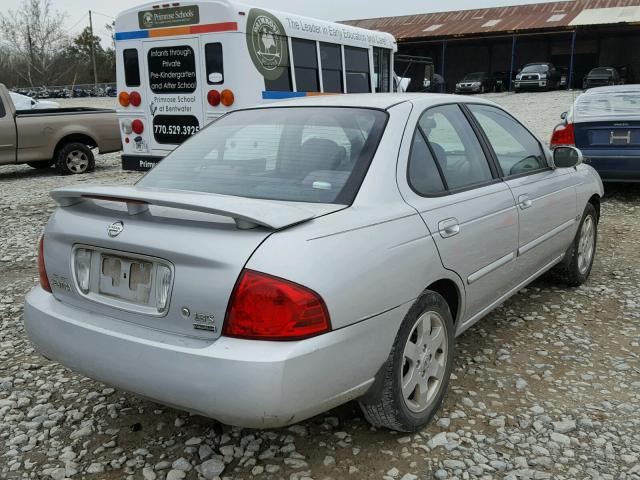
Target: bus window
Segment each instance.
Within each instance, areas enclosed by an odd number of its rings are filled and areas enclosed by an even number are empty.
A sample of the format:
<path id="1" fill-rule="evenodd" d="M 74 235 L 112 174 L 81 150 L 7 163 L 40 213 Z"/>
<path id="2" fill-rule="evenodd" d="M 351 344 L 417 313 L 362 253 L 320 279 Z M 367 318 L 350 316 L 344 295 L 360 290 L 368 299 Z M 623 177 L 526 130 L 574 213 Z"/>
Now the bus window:
<path id="1" fill-rule="evenodd" d="M 347 88 L 348 93 L 371 93 L 369 58 L 369 53 L 368 49 L 353 47 L 348 47 L 344 47 Z"/>
<path id="2" fill-rule="evenodd" d="M 187 45 L 182 45 L 180 46 L 154 47 L 148 51 L 148 67 L 150 84 L 150 88 L 153 93 L 160 94 L 191 93 L 195 91 L 197 86 L 196 75 L 196 65 L 194 49 Z"/>
<path id="3" fill-rule="evenodd" d="M 140 86 L 140 71 L 139 66 L 138 53 L 137 49 L 125 49 L 123 52 L 123 58 L 125 78 L 125 82 L 126 86 L 131 87 L 136 87 Z"/>
<path id="4" fill-rule="evenodd" d="M 296 82 L 296 90 L 302 92 L 320 92 L 319 84 L 318 67 L 316 44 L 315 41 L 292 38 L 292 44 L 293 60 Z"/>
<path id="5" fill-rule="evenodd" d="M 224 81 L 223 55 L 222 44 L 220 43 L 210 43 L 205 45 L 205 56 L 207 80 L 208 84 L 222 84 Z"/>
<path id="6" fill-rule="evenodd" d="M 290 62 L 288 56 L 285 55 L 285 58 L 279 58 L 279 66 L 275 71 L 281 71 L 280 76 L 273 79 L 265 75 L 265 91 L 293 91 L 293 87 L 290 66 Z M 288 41 L 287 37 L 272 35 L 276 39 L 281 39 L 284 44 L 286 45 Z"/>
<path id="7" fill-rule="evenodd" d="M 387 49 L 374 47 L 373 49 L 374 69 L 374 78 L 375 92 L 389 92 L 391 83 L 390 63 L 391 51 Z"/>
<path id="8" fill-rule="evenodd" d="M 320 43 L 320 50 L 322 70 L 323 88 L 323 92 L 338 93 L 344 92 L 343 83 L 342 60 L 341 45 L 325 43 Z"/>

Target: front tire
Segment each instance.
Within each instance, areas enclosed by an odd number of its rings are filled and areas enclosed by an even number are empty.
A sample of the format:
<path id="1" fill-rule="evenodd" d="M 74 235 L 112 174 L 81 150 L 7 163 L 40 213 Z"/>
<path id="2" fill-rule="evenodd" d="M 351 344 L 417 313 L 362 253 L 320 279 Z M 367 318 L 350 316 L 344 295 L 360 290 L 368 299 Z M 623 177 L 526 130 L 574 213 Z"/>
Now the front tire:
<path id="1" fill-rule="evenodd" d="M 568 285 L 574 287 L 582 285 L 589 277 L 593 264 L 597 243 L 597 238 L 598 216 L 595 207 L 589 202 L 585 209 L 584 213 L 574 240 L 567 253 L 564 265 L 564 271 Z"/>
<path id="2" fill-rule="evenodd" d="M 95 158 L 90 148 L 83 144 L 74 142 L 65 145 L 58 150 L 56 158 L 56 168 L 60 174 L 64 175 L 81 174 L 89 172 L 93 170 L 95 166 Z"/>
<path id="3" fill-rule="evenodd" d="M 370 393 L 360 401 L 361 408 L 368 422 L 377 427 L 383 427 L 398 431 L 411 432 L 419 430 L 429 422 L 440 406 L 447 388 L 453 365 L 455 344 L 454 340 L 455 332 L 452 316 L 448 305 L 443 297 L 435 292 L 426 290 L 408 312 L 399 330 L 388 358 L 380 371 L 379 376 Z"/>

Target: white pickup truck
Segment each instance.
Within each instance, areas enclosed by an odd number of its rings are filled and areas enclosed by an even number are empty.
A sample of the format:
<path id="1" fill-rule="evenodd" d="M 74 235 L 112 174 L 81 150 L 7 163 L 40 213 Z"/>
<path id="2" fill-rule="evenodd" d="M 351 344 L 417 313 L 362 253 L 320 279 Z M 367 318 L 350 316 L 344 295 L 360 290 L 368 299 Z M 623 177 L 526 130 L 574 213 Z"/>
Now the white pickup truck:
<path id="1" fill-rule="evenodd" d="M 92 149 L 97 148 L 100 153 L 115 152 L 121 150 L 121 142 L 117 118 L 114 110 L 89 108 L 62 108 L 17 110 L 5 86 L 0 83 L 0 165 L 26 164 L 37 169 L 49 168 L 55 164 L 57 171 L 64 175 L 85 173 L 91 171 L 96 164 Z"/>

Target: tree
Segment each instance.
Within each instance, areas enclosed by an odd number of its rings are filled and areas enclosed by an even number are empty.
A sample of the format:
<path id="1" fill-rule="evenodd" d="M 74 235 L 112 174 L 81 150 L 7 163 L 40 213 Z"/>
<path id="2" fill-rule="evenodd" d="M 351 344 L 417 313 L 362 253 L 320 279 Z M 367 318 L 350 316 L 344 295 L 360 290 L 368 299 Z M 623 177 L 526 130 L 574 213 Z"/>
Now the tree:
<path id="1" fill-rule="evenodd" d="M 54 84 L 69 71 L 70 67 L 63 61 L 63 53 L 68 41 L 63 28 L 64 17 L 61 13 L 52 11 L 51 0 L 25 0 L 18 10 L 10 10 L 5 14 L 0 14 L 0 40 L 21 80 L 33 86 Z"/>
<path id="2" fill-rule="evenodd" d="M 100 37 L 94 35 L 92 36 L 88 25 L 71 43 L 67 48 L 66 55 L 73 64 L 75 73 L 76 83 L 93 83 L 93 78 L 91 58 L 91 44 L 93 43 L 96 59 L 96 65 L 99 82 L 111 82 L 115 81 L 115 51 L 111 48 L 105 50 L 101 44 Z"/>

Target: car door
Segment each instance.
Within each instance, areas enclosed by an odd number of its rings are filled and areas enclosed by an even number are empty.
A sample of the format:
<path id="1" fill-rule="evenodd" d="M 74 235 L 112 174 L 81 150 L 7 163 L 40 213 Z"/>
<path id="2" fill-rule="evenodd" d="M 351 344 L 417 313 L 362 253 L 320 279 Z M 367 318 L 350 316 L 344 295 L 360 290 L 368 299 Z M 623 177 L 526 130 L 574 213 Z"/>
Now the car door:
<path id="1" fill-rule="evenodd" d="M 0 165 L 16 163 L 16 129 L 14 119 L 5 108 L 1 98 L 0 101 Z"/>
<path id="2" fill-rule="evenodd" d="M 488 105 L 470 104 L 467 107 L 483 131 L 497 161 L 502 177 L 513 193 L 518 209 L 519 219 L 518 254 L 517 266 L 520 278 L 526 279 L 533 276 L 563 255 L 573 239 L 581 213 L 577 211 L 576 188 L 577 179 L 573 169 L 551 169 L 545 150 L 537 139 L 521 124 L 501 108 Z"/>
<path id="3" fill-rule="evenodd" d="M 466 306 L 464 316 L 466 323 L 476 319 L 509 290 L 513 277 L 512 269 L 516 254 L 518 229 L 516 205 L 509 188 L 497 178 L 497 174 L 465 114 L 457 103 L 429 108 L 422 113 L 405 142 L 411 142 L 406 175 L 407 186 L 399 182 L 405 200 L 419 212 L 434 239 L 444 267 L 456 273 L 465 285 Z"/>

